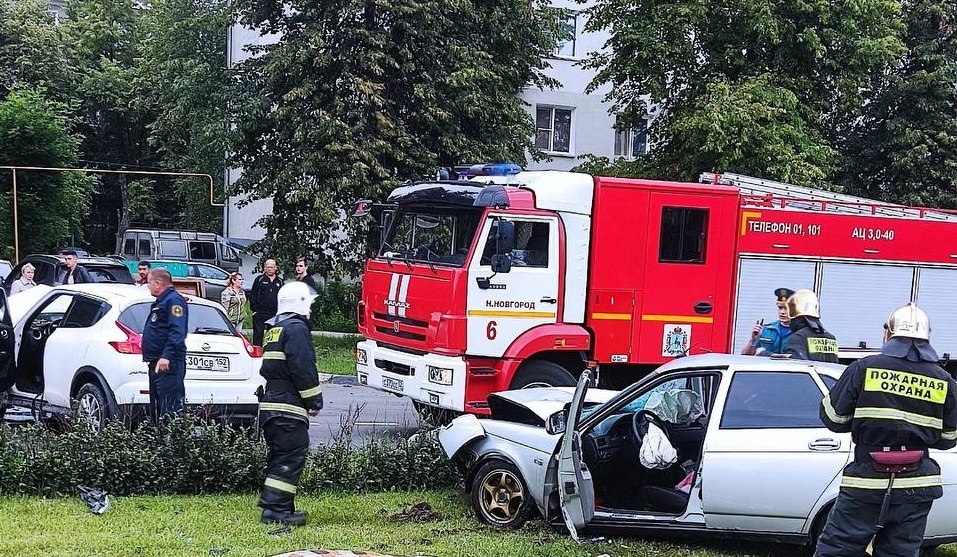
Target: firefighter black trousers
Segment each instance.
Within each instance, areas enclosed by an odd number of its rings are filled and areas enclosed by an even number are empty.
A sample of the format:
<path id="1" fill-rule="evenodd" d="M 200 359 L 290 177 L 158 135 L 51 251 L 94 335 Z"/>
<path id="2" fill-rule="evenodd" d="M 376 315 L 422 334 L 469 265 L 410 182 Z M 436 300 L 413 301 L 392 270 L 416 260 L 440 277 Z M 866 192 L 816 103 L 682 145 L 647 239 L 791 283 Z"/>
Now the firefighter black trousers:
<path id="1" fill-rule="evenodd" d="M 866 502 L 855 499 L 842 492 L 838 497 L 828 517 L 826 526 L 818 540 L 814 557 L 843 557 L 863 555 L 868 543 L 873 539 L 873 557 L 915 557 L 918 553 L 922 542 L 928 515 L 933 502 L 890 504 L 883 529 L 878 529 L 876 525 L 881 507 L 881 501 Z"/>
<path id="2" fill-rule="evenodd" d="M 266 476 L 259 503 L 261 508 L 281 512 L 291 512 L 295 510 L 294 501 L 300 477 L 305 465 L 309 448 L 308 423 L 294 418 L 274 417 L 261 426 L 268 449 Z"/>

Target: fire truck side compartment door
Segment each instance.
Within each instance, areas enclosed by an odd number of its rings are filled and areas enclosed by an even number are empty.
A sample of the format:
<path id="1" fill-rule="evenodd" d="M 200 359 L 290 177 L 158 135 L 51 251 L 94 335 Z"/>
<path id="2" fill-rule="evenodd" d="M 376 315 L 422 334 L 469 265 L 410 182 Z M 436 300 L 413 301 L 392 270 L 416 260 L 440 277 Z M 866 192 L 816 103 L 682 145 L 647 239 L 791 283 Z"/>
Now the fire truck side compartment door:
<path id="1" fill-rule="evenodd" d="M 912 288 L 915 270 L 913 266 L 897 265 L 877 265 L 866 263 L 847 263 L 825 262 L 822 267 L 820 292 L 821 318 L 824 328 L 835 335 L 840 347 L 864 347 L 878 350 L 883 344 L 883 330 L 881 326 L 891 311 L 913 299 Z"/>
<path id="2" fill-rule="evenodd" d="M 746 343 L 750 342 L 752 331 L 756 322 L 763 319 L 765 326 L 778 320 L 774 290 L 781 287 L 797 290 L 803 288 L 814 289 L 816 262 L 788 259 L 771 259 L 748 257 L 742 257 L 739 262 L 736 295 L 736 310 L 735 315 L 733 353 L 739 353 Z"/>
<path id="3" fill-rule="evenodd" d="M 594 357 L 600 362 L 624 363 L 637 361 L 632 356 L 633 342 L 640 342 L 636 335 L 633 339 L 633 330 L 635 301 L 635 292 L 630 290 L 619 290 L 604 289 L 593 291 L 589 297 L 589 322 L 594 333 L 595 344 L 594 349 Z"/>
<path id="4" fill-rule="evenodd" d="M 957 268 L 931 268 L 923 267 L 920 271 L 916 303 L 928 314 L 931 324 L 931 343 L 940 355 L 949 354 L 953 360 L 957 356 L 957 298 L 954 294 L 954 288 L 957 283 Z M 901 305 L 906 302 L 899 300 L 894 300 Z"/>
<path id="5" fill-rule="evenodd" d="M 556 322 L 562 305 L 559 277 L 562 255 L 559 249 L 559 223 L 556 216 L 506 215 L 489 215 L 483 224 L 477 253 L 472 257 L 469 269 L 467 315 L 467 352 L 472 355 L 500 357 L 519 336 L 537 326 Z M 495 250 L 495 240 L 489 238 L 495 218 L 506 219 L 515 225 L 515 248 L 511 253 L 511 269 L 506 273 L 493 273 L 491 263 Z"/>
<path id="6" fill-rule="evenodd" d="M 636 310 L 639 332 L 638 361 L 646 362 L 663 361 L 679 355 L 725 350 L 729 335 L 731 280 L 733 270 L 735 198 L 718 194 L 652 192 L 649 204 L 647 245 L 641 306 Z"/>

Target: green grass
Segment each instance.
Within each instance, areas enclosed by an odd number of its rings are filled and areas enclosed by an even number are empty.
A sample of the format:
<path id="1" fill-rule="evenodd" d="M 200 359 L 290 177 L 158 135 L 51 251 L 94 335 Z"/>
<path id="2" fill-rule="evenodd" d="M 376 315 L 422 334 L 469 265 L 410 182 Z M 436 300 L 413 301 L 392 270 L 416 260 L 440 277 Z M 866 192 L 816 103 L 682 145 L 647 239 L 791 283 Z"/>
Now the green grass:
<path id="1" fill-rule="evenodd" d="M 0 498 L 0 555 L 22 557 L 74 556 L 93 557 L 188 557 L 215 555 L 227 557 L 263 557 L 301 549 L 342 549 L 371 551 L 394 555 L 428 555 L 440 557 L 514 557 L 535 556 L 592 557 L 604 554 L 616 557 L 734 557 L 757 556 L 796 557 L 805 555 L 801 550 L 785 546 L 750 544 L 648 541 L 635 538 L 613 538 L 576 544 L 567 536 L 534 519 L 518 532 L 500 532 L 480 525 L 467 508 L 462 494 L 457 492 L 400 493 L 364 495 L 330 495 L 298 498 L 298 507 L 310 511 L 310 524 L 282 533 L 276 525 L 261 525 L 255 495 L 234 496 L 152 497 L 111 498 L 112 507 L 105 515 L 93 516 L 78 498 Z M 415 523 L 392 520 L 406 505 L 426 501 L 444 517 L 436 522 Z M 952 546 L 938 554 L 945 557 L 957 555 Z"/>
<path id="2" fill-rule="evenodd" d="M 316 353 L 317 369 L 322 373 L 330 373 L 340 375 L 356 375 L 355 360 L 355 344 L 361 337 L 351 335 L 339 338 L 329 337 L 313 337 Z"/>

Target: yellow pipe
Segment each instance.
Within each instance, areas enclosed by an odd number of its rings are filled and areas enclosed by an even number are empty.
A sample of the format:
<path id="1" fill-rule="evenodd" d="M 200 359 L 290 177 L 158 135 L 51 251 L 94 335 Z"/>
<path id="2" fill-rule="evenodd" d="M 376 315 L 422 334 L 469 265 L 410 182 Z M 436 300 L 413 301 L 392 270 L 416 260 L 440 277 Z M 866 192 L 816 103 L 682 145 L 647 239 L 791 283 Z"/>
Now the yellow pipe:
<path id="1" fill-rule="evenodd" d="M 155 171 L 117 170 L 90 169 L 84 168 L 45 167 L 25 166 L 6 166 L 0 165 L 0 169 L 7 169 L 11 170 L 13 177 L 12 197 L 13 201 L 14 253 L 15 259 L 14 264 L 19 263 L 18 221 L 17 198 L 17 170 L 77 172 L 96 174 L 122 174 L 145 175 L 191 177 L 197 177 L 206 178 L 209 183 L 210 206 L 223 207 L 226 203 L 215 203 L 214 198 L 214 184 L 212 176 L 208 174 L 198 173 Z"/>

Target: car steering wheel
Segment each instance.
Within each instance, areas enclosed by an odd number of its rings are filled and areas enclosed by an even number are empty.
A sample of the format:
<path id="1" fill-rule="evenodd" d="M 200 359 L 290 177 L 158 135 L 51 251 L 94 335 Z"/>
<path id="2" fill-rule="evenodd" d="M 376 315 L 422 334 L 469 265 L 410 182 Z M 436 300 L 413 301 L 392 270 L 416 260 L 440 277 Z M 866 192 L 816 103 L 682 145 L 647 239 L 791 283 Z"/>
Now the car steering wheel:
<path id="1" fill-rule="evenodd" d="M 637 447 L 640 448 L 643 438 L 648 431 L 648 425 L 653 422 L 657 427 L 663 431 L 666 438 L 670 439 L 669 433 L 666 425 L 660 417 L 648 410 L 642 410 L 632 415 L 632 436 Z"/>

